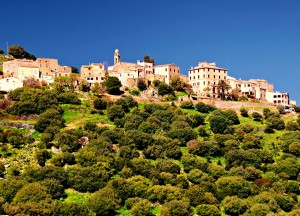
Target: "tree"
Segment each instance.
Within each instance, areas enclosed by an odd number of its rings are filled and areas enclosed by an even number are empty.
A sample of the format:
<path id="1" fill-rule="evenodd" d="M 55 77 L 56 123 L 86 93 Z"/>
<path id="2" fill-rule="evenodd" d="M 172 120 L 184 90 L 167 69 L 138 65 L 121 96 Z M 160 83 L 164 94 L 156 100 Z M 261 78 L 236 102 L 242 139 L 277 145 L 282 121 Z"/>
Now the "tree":
<path id="1" fill-rule="evenodd" d="M 183 101 L 180 105 L 181 108 L 186 109 L 194 109 L 194 106 L 192 101 L 188 100 L 189 101 Z"/>
<path id="2" fill-rule="evenodd" d="M 232 87 L 224 80 L 220 80 L 217 86 L 217 89 L 220 90 L 221 90 L 221 99 L 224 100 L 225 98 L 225 91 L 227 91 Z"/>
<path id="3" fill-rule="evenodd" d="M 164 96 L 162 95 L 173 94 L 173 89 L 168 85 L 164 83 L 160 83 L 158 87 L 158 94 Z"/>
<path id="4" fill-rule="evenodd" d="M 173 78 L 170 80 L 170 85 L 174 91 L 184 91 L 185 83 L 181 80 L 179 76 L 177 76 Z"/>
<path id="5" fill-rule="evenodd" d="M 94 105 L 94 108 L 98 110 L 103 110 L 107 108 L 107 101 L 105 99 L 101 98 L 97 98 L 93 101 Z"/>
<path id="6" fill-rule="evenodd" d="M 133 205 L 131 211 L 131 215 L 134 216 L 152 216 L 154 215 L 151 210 L 152 208 L 152 204 L 146 199 L 142 199 L 144 200 L 141 200 Z"/>
<path id="7" fill-rule="evenodd" d="M 58 111 L 54 109 L 49 109 L 43 113 L 39 116 L 38 120 L 35 126 L 35 129 L 40 132 L 42 132 L 46 130 L 46 128 L 50 126 L 53 127 L 58 126 L 56 127 L 62 128 L 64 125 L 65 120 L 64 120 L 59 112 L 60 111 Z"/>
<path id="8" fill-rule="evenodd" d="M 144 57 L 144 62 L 149 63 L 153 63 L 154 66 L 154 58 L 150 58 L 150 56 L 146 55 Z"/>
<path id="9" fill-rule="evenodd" d="M 91 87 L 91 92 L 95 94 L 96 95 L 101 95 L 106 92 L 106 88 L 100 83 L 96 82 L 96 84 L 95 82 L 92 88 Z"/>
<path id="10" fill-rule="evenodd" d="M 103 86 L 105 86 L 109 94 L 117 95 L 120 94 L 120 88 L 122 85 L 120 81 L 117 77 L 108 76 L 104 82 L 103 81 Z"/>
<path id="11" fill-rule="evenodd" d="M 39 183 L 43 186 L 47 188 L 47 193 L 51 195 L 52 199 L 58 199 L 66 197 L 66 193 L 65 193 L 63 185 L 56 179 L 55 179 L 48 178 L 40 182 Z"/>
<path id="12" fill-rule="evenodd" d="M 70 168 L 67 170 L 68 174 L 68 182 L 71 187 L 80 192 L 93 192 L 99 189 L 104 187 L 107 183 L 108 180 L 110 176 L 108 172 L 103 168 L 94 166 L 90 166 L 88 167 L 74 167 Z"/>
<path id="13" fill-rule="evenodd" d="M 35 154 L 35 157 L 38 162 L 39 165 L 41 166 L 45 166 L 46 161 L 51 158 L 51 154 L 45 149 L 40 149 L 42 150 L 37 150 Z"/>
<path id="14" fill-rule="evenodd" d="M 257 112 L 253 112 L 252 115 L 253 120 L 256 121 L 262 121 L 263 118 L 262 115 Z"/>
<path id="15" fill-rule="evenodd" d="M 212 205 L 205 204 L 201 204 L 196 207 L 196 210 L 197 214 L 201 215 L 202 216 L 221 216 L 221 214 L 219 210 L 216 206 Z"/>
<path id="16" fill-rule="evenodd" d="M 227 196 L 223 201 L 222 199 L 221 206 L 223 206 L 225 213 L 229 215 L 235 216 L 242 215 L 247 209 L 247 204 L 245 200 L 241 199 L 236 196 Z"/>
<path id="17" fill-rule="evenodd" d="M 78 75 L 79 71 L 78 68 L 71 66 L 71 72 L 73 73 L 77 73 Z"/>
<path id="18" fill-rule="evenodd" d="M 240 110 L 241 116 L 245 117 L 249 117 L 248 112 L 248 111 L 245 107 L 241 107 Z"/>
<path id="19" fill-rule="evenodd" d="M 25 185 L 25 181 L 21 180 L 22 179 L 13 178 L 9 178 L 9 180 L 1 180 L 0 183 L 0 196 L 4 198 L 4 202 L 8 202 L 10 203 L 13 199 L 18 191 Z"/>
<path id="20" fill-rule="evenodd" d="M 8 50 L 8 53 L 14 57 L 15 58 L 20 59 L 24 58 L 32 60 L 36 60 L 36 57 L 33 55 L 28 53 L 28 51 L 27 53 L 23 47 L 16 45 L 12 45 L 14 46 L 10 46 Z"/>
<path id="21" fill-rule="evenodd" d="M 111 106 L 107 108 L 107 115 L 110 120 L 114 121 L 116 119 L 120 119 L 124 117 L 125 115 L 125 113 L 122 107 L 123 106 L 113 104 L 112 106 L 111 104 Z"/>
<path id="22" fill-rule="evenodd" d="M 147 89 L 147 86 L 145 82 L 143 81 L 145 80 L 139 79 L 138 78 L 137 85 L 138 89 L 141 91 L 143 91 Z"/>
<path id="23" fill-rule="evenodd" d="M 81 83 L 79 86 L 79 90 L 85 92 L 89 92 L 90 91 L 90 87 L 88 82 L 87 81 L 83 79 L 83 81 L 82 79 L 80 83 Z"/>
<path id="24" fill-rule="evenodd" d="M 119 208 L 122 200 L 118 197 L 117 193 L 112 189 L 108 187 L 101 189 L 93 194 L 92 194 L 90 198 L 87 202 L 87 206 L 91 209 L 97 214 L 95 215 L 108 216 L 113 215 L 115 214 L 115 210 Z"/>
<path id="25" fill-rule="evenodd" d="M 208 104 L 202 103 L 204 102 L 200 102 L 196 104 L 195 107 L 198 112 L 204 113 L 208 113 L 213 111 L 217 109 L 216 107 Z"/>
<path id="26" fill-rule="evenodd" d="M 235 195 L 240 197 L 245 198 L 251 195 L 251 185 L 249 182 L 242 178 L 238 176 L 231 176 L 229 177 L 223 177 L 219 178 L 216 182 L 217 194 L 220 199 L 224 199 L 227 196 L 235 196 Z"/>
<path id="27" fill-rule="evenodd" d="M 50 215 L 56 216 L 60 216 L 62 215 L 67 216 L 71 216 L 75 215 L 80 216 L 95 216 L 96 214 L 89 209 L 88 208 L 87 206 L 81 204 L 75 203 L 69 203 L 59 202 L 55 202 L 54 207 L 53 213 Z"/>
<path id="28" fill-rule="evenodd" d="M 3 49 L 0 48 L 0 55 L 3 55 L 4 53 Z"/>
<path id="29" fill-rule="evenodd" d="M 162 207 L 160 213 L 161 216 L 191 216 L 193 215 L 193 211 L 191 207 L 189 202 L 182 200 L 172 200 L 172 201 L 165 203 Z"/>
<path id="30" fill-rule="evenodd" d="M 50 199 L 51 197 L 52 196 L 47 193 L 47 188 L 43 186 L 39 183 L 35 182 L 36 183 L 30 183 L 26 185 L 21 189 L 19 190 L 13 200 L 13 203 L 20 203 L 18 202 L 24 203 L 29 201 L 34 202 L 39 202 L 43 200 Z"/>

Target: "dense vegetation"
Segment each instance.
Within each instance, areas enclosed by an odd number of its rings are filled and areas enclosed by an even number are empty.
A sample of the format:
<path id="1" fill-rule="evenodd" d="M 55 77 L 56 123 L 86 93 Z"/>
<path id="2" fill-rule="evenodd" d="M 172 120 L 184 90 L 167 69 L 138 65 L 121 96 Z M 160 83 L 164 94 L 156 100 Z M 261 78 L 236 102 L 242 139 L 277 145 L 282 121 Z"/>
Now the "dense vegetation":
<path id="1" fill-rule="evenodd" d="M 12 128 L 4 125 L 0 131 L 1 150 L 0 175 L 0 213 L 12 215 L 137 215 L 205 215 L 209 216 L 228 215 L 287 215 L 292 216 L 300 214 L 299 196 L 300 162 L 298 158 L 300 154 L 300 118 L 287 120 L 276 111 L 264 109 L 262 113 L 256 112 L 250 114 L 245 107 L 238 114 L 233 110 L 220 110 L 213 106 L 200 103 L 183 102 L 180 107 L 172 106 L 167 103 L 157 104 L 137 103 L 131 96 L 121 97 L 113 102 L 106 98 L 93 94 L 51 90 L 24 87 L 11 92 L 6 99 L 1 100 L 1 117 L 5 120 L 16 118 L 27 123 L 34 123 L 36 131 Z M 161 90 L 168 91 L 162 85 Z"/>

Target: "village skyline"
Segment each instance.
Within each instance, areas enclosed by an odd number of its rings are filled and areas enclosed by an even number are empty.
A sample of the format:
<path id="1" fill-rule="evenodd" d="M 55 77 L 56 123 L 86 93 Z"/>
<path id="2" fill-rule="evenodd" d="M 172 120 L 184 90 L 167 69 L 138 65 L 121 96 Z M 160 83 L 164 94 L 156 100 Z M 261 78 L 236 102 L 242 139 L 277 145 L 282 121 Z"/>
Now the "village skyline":
<path id="1" fill-rule="evenodd" d="M 125 3 L 121 1 L 111 2 L 89 1 L 85 3 L 78 1 L 53 1 L 41 4 L 33 0 L 25 2 L 19 0 L 12 2 L 6 2 L 2 5 L 3 9 L 3 16 L 9 18 L 9 21 L 3 23 L 3 29 L 0 40 L 0 47 L 5 50 L 7 45 L 20 44 L 36 56 L 48 58 L 57 58 L 64 65 L 72 65 L 76 67 L 94 62 L 99 62 L 109 65 L 113 65 L 112 52 L 118 48 L 121 52 L 123 61 L 130 62 L 135 62 L 142 59 L 144 55 L 149 55 L 156 60 L 155 64 L 176 63 L 181 69 L 181 73 L 185 74 L 200 61 L 215 62 L 219 65 L 228 69 L 233 77 L 245 79 L 266 79 L 275 85 L 277 90 L 283 92 L 289 92 L 296 100 L 300 101 L 297 85 L 297 81 L 299 77 L 298 71 L 300 67 L 298 51 L 300 47 L 298 40 L 300 35 L 299 28 L 300 19 L 297 15 L 298 1 L 285 2 L 279 1 L 254 1 L 241 3 L 237 1 L 224 2 L 220 1 L 191 1 L 187 4 L 182 4 L 178 1 L 154 1 L 150 4 L 146 2 L 130 1 Z M 24 17 L 35 22 L 35 25 L 27 25 L 20 22 Z M 14 7 L 14 15 L 9 14 Z M 53 11 L 57 11 L 56 16 L 53 16 Z"/>

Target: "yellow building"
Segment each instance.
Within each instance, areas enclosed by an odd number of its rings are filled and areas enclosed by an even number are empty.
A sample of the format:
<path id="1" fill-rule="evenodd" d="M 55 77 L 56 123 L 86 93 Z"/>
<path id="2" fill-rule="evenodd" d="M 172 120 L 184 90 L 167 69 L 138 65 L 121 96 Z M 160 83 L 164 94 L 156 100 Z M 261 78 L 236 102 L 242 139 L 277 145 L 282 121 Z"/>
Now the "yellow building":
<path id="1" fill-rule="evenodd" d="M 19 79 L 22 81 L 26 80 L 25 79 L 30 77 L 39 80 L 40 77 L 39 68 L 36 62 L 31 60 L 21 59 L 14 59 L 16 60 L 8 61 L 3 63 L 3 76 L 6 77 L 14 77 Z"/>
<path id="2" fill-rule="evenodd" d="M 41 77 L 49 83 L 53 82 L 55 77 L 64 76 L 70 76 L 71 72 L 71 67 L 67 66 L 60 66 L 57 59 L 47 58 L 38 58 L 36 61 L 38 65 L 40 73 L 41 73 Z"/>
<path id="3" fill-rule="evenodd" d="M 167 84 L 170 84 L 170 82 L 173 78 L 178 77 L 180 77 L 180 69 L 177 65 L 173 64 L 166 64 L 162 65 L 158 65 L 154 67 L 154 73 L 155 75 L 159 75 L 164 76 L 166 85 Z"/>
<path id="4" fill-rule="evenodd" d="M 99 63 L 93 63 L 90 65 L 83 65 L 81 68 L 80 76 L 82 80 L 86 80 L 88 82 L 90 86 L 93 86 L 95 82 L 102 83 L 105 77 L 105 68 L 103 64 Z"/>
<path id="5" fill-rule="evenodd" d="M 240 94 L 245 96 L 263 101 L 267 101 L 267 92 L 273 92 L 274 88 L 272 84 L 269 84 L 266 80 L 258 79 L 253 79 L 247 80 L 249 81 L 239 79 L 239 80 L 229 76 L 227 76 L 227 83 L 231 86 L 231 90 L 235 89 L 239 89 Z"/>
<path id="6" fill-rule="evenodd" d="M 189 84 L 191 85 L 193 90 L 195 93 L 206 94 L 208 93 L 212 95 L 212 97 L 217 97 L 218 93 L 217 87 L 218 83 L 222 80 L 226 80 L 227 78 L 227 74 L 228 70 L 226 69 L 217 67 L 215 63 L 199 62 L 198 66 L 191 68 L 188 73 L 189 80 Z"/>
<path id="7" fill-rule="evenodd" d="M 129 80 L 131 80 L 130 82 L 131 84 L 133 79 L 146 79 L 147 74 L 151 75 L 152 73 L 153 75 L 153 64 L 151 63 L 146 63 L 142 61 L 137 61 L 137 63 L 121 62 L 121 59 L 120 54 L 118 49 L 116 49 L 114 55 L 114 64 L 113 66 L 109 66 L 107 71 L 109 75 L 110 76 L 114 76 L 118 78 L 124 87 L 128 87 L 132 88 L 129 85 Z"/>

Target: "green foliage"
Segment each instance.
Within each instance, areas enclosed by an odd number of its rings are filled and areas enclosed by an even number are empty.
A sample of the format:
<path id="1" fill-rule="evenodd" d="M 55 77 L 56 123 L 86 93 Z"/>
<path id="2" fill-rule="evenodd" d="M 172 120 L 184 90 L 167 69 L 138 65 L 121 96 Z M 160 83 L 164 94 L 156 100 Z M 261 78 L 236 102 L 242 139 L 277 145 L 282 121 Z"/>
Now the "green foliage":
<path id="1" fill-rule="evenodd" d="M 240 177 L 236 176 L 231 176 L 229 177 L 223 177 L 219 178 L 216 182 L 217 194 L 220 199 L 224 199 L 227 196 L 234 196 L 236 195 L 240 197 L 245 198 L 251 195 L 251 184 L 247 181 Z"/>
<path id="2" fill-rule="evenodd" d="M 236 196 L 228 196 L 221 202 L 221 206 L 223 207 L 226 214 L 235 216 L 242 215 L 247 209 L 247 204 L 245 200 L 241 199 Z"/>
<path id="3" fill-rule="evenodd" d="M 19 190 L 25 185 L 25 181 L 24 181 L 20 179 L 15 178 L 11 178 L 8 180 L 1 180 L 0 183 L 0 197 L 4 198 L 4 202 L 12 202 L 13 199 Z"/>
<path id="4" fill-rule="evenodd" d="M 141 91 L 143 91 L 147 89 L 147 85 L 146 84 L 142 79 L 138 79 L 137 84 L 138 89 Z"/>
<path id="5" fill-rule="evenodd" d="M 164 95 L 170 94 L 174 94 L 173 89 L 168 85 L 164 83 L 160 83 L 158 87 L 158 94 L 163 96 Z"/>
<path id="6" fill-rule="evenodd" d="M 158 80 L 154 80 L 153 83 L 154 87 L 160 87 L 158 86 L 162 83 Z"/>
<path id="7" fill-rule="evenodd" d="M 68 92 L 64 92 L 59 94 L 58 93 L 57 98 L 60 103 L 67 104 L 73 104 L 77 105 L 81 104 L 81 102 L 78 98 L 76 93 Z"/>
<path id="8" fill-rule="evenodd" d="M 266 122 L 268 126 L 269 127 L 273 129 L 280 130 L 281 130 L 285 129 L 285 125 L 284 121 L 279 117 L 271 116 L 267 118 Z"/>
<path id="9" fill-rule="evenodd" d="M 45 149 L 40 149 L 42 150 L 37 150 L 35 154 L 35 157 L 37 161 L 40 166 L 45 166 L 46 161 L 51 158 L 51 154 Z"/>
<path id="10" fill-rule="evenodd" d="M 162 207 L 160 213 L 161 216 L 192 216 L 193 214 L 193 212 L 189 202 L 182 200 L 172 200 L 172 201 L 165 203 Z"/>
<path id="11" fill-rule="evenodd" d="M 204 102 L 200 102 L 196 104 L 195 107 L 198 112 L 204 113 L 208 113 L 213 111 L 217 109 L 216 107 L 208 104 L 202 103 Z"/>
<path id="12" fill-rule="evenodd" d="M 96 213 L 96 215 L 101 215 L 105 216 L 114 215 L 115 210 L 119 208 L 121 203 L 121 200 L 112 188 L 107 187 L 102 189 L 101 189 L 93 194 L 91 196 L 86 205 Z"/>
<path id="13" fill-rule="evenodd" d="M 184 82 L 181 80 L 179 76 L 177 76 L 175 77 L 170 80 L 170 84 L 171 88 L 175 91 L 184 91 L 185 86 L 186 86 Z"/>
<path id="14" fill-rule="evenodd" d="M 35 129 L 40 132 L 44 132 L 49 126 L 54 127 L 58 127 L 60 128 L 64 126 L 64 124 L 65 120 L 62 117 L 59 111 L 53 109 L 49 109 L 43 113 L 39 116 L 38 120 L 35 126 Z"/>
<path id="15" fill-rule="evenodd" d="M 203 204 L 196 206 L 196 213 L 202 216 L 221 216 L 221 214 L 219 210 L 216 206 L 212 205 Z"/>
<path id="16" fill-rule="evenodd" d="M 263 119 L 262 115 L 257 112 L 253 112 L 252 115 L 252 119 L 253 117 L 254 121 L 260 121 L 258 122 L 262 121 L 262 117 Z"/>
<path id="17" fill-rule="evenodd" d="M 68 183 L 71 187 L 80 192 L 93 192 L 105 186 L 110 176 L 108 172 L 102 168 L 94 166 L 89 166 L 91 167 L 72 167 L 67 170 L 68 174 Z"/>
<path id="18" fill-rule="evenodd" d="M 125 112 L 122 107 L 123 106 L 117 105 L 114 104 L 107 108 L 107 115 L 110 120 L 114 121 L 116 119 L 120 119 L 124 117 L 125 116 Z"/>
<path id="19" fill-rule="evenodd" d="M 75 203 L 70 203 L 57 202 L 55 205 L 52 215 L 54 216 L 58 216 L 62 215 L 67 216 L 71 216 L 75 215 L 82 216 L 95 216 L 96 214 L 89 209 L 89 208 L 84 205 Z"/>
<path id="20" fill-rule="evenodd" d="M 144 199 L 145 200 L 141 200 L 133 205 L 131 210 L 131 214 L 134 216 L 153 216 L 153 214 L 151 210 L 152 210 L 152 206 L 150 202 L 148 200 Z"/>
<path id="21" fill-rule="evenodd" d="M 180 107 L 184 109 L 194 109 L 194 107 L 193 102 L 189 100 L 190 101 L 185 101 L 180 104 Z"/>
<path id="22" fill-rule="evenodd" d="M 108 76 L 106 80 L 102 83 L 106 88 L 109 94 L 117 95 L 120 94 L 120 88 L 122 85 L 120 81 L 117 77 Z"/>
<path id="23" fill-rule="evenodd" d="M 24 48 L 18 45 L 13 45 L 11 46 L 10 46 L 8 50 L 8 54 L 12 55 L 14 58 L 21 59 L 25 58 L 28 59 L 32 60 L 36 60 L 36 57 L 33 55 L 27 52 L 26 52 Z"/>
<path id="24" fill-rule="evenodd" d="M 17 192 L 16 195 L 13 200 L 13 203 L 19 203 L 19 202 L 23 203 L 31 201 L 32 202 L 39 202 L 43 200 L 50 199 L 51 197 L 52 196 L 47 193 L 47 188 L 43 186 L 39 183 L 30 183 L 26 185 Z"/>
<path id="25" fill-rule="evenodd" d="M 245 117 L 249 117 L 248 112 L 248 110 L 246 108 L 242 107 L 240 109 L 241 116 Z"/>

